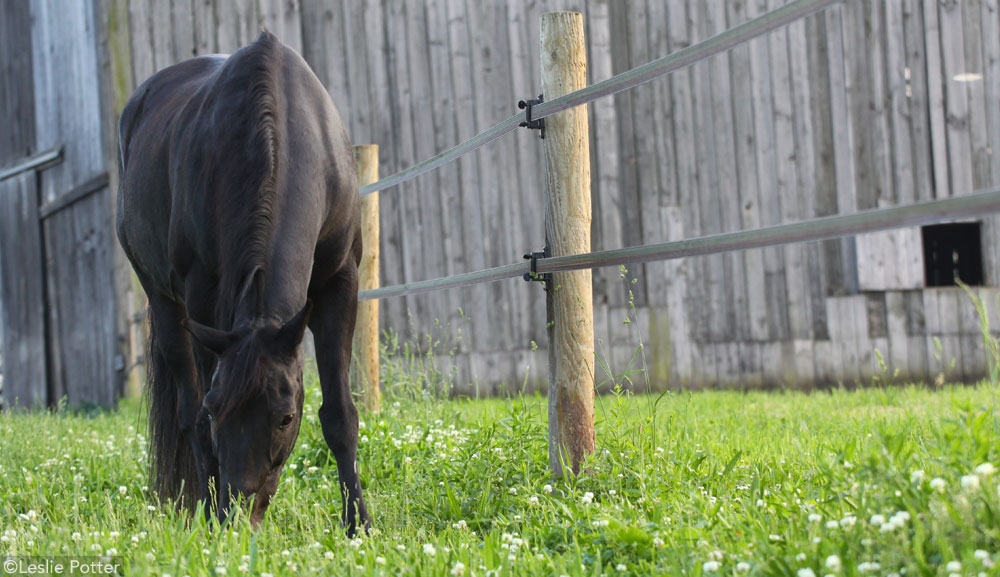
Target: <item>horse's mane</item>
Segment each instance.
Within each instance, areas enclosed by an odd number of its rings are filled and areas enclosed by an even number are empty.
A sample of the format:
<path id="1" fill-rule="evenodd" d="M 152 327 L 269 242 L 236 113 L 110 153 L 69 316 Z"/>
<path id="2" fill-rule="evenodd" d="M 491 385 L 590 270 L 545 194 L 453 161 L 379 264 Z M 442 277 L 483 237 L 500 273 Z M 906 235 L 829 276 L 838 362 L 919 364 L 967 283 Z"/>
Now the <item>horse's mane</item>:
<path id="1" fill-rule="evenodd" d="M 277 79 L 282 57 L 282 46 L 275 36 L 264 29 L 255 42 L 233 54 L 223 71 L 228 90 L 239 93 L 238 101 L 242 103 L 239 126 L 222 126 L 222 130 L 232 131 L 236 138 L 234 150 L 221 150 L 218 154 L 231 157 L 228 183 L 237 185 L 241 189 L 224 191 L 219 204 L 222 226 L 230 227 L 230 233 L 222 236 L 219 248 L 221 270 L 216 310 L 216 326 L 224 330 L 232 328 L 242 298 L 259 299 L 266 271 L 276 193 L 276 177 L 279 163 L 277 122 L 279 112 Z M 249 302 L 257 314 L 258 301 Z"/>

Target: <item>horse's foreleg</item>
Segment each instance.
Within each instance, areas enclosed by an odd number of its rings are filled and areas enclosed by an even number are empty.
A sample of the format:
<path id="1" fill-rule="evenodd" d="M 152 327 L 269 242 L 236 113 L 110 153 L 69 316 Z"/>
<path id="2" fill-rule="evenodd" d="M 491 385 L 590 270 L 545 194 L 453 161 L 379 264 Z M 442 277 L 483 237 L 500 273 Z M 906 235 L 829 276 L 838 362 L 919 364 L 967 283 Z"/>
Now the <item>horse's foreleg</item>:
<path id="1" fill-rule="evenodd" d="M 352 262 L 347 271 L 340 273 L 321 293 L 314 296 L 315 309 L 310 325 L 315 339 L 317 360 L 323 396 L 323 402 L 319 412 L 324 437 L 336 460 L 339 474 L 342 500 L 342 519 L 349 535 L 355 535 L 359 523 L 367 528 L 371 524 L 363 498 L 357 469 L 358 413 L 352 398 L 349 383 L 349 367 L 357 306 L 357 271 Z"/>

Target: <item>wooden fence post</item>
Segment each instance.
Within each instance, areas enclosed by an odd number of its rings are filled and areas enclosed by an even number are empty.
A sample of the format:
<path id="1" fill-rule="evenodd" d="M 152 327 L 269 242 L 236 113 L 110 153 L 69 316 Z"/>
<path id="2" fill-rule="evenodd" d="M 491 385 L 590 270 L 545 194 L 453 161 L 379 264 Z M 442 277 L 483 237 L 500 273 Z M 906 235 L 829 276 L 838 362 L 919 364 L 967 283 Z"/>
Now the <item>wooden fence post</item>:
<path id="1" fill-rule="evenodd" d="M 595 450 L 594 411 L 594 344 L 592 274 L 590 270 L 553 273 L 547 296 L 547 311 L 549 347 L 549 450 L 550 466 L 556 476 L 562 476 L 565 463 L 577 474 L 583 460 Z M 578 106 L 546 118 L 544 144 L 547 181 L 546 245 L 551 257 L 585 253 L 591 251 L 591 181 L 587 106 Z M 542 91 L 547 101 L 586 87 L 586 49 L 582 14 L 573 11 L 542 14 L 540 22 Z"/>
<path id="2" fill-rule="evenodd" d="M 378 412 L 380 408 L 381 394 L 379 386 L 379 307 L 378 300 L 370 300 L 359 303 L 353 350 L 357 359 L 358 374 L 364 406 L 371 412 Z M 379 288 L 379 242 L 380 236 L 378 191 L 362 198 L 361 224 L 363 239 L 363 255 L 359 270 L 359 291 Z M 358 183 L 359 187 L 376 182 L 378 178 L 378 145 L 360 145 L 353 147 L 355 157 Z"/>

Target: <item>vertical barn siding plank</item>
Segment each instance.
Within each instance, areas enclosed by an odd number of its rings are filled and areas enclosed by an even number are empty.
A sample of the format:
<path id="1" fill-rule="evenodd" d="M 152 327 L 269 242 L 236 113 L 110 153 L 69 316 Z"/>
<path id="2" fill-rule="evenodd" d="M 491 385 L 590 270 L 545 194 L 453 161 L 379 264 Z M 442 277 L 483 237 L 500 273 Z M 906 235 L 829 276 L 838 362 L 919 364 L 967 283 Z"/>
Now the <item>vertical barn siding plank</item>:
<path id="1" fill-rule="evenodd" d="M 694 113 L 692 71 L 684 68 L 671 76 L 671 97 L 674 103 L 673 130 L 675 144 L 678 198 L 683 217 L 683 227 L 686 237 L 700 236 L 701 232 L 698 201 L 697 160 L 694 155 L 696 147 L 693 123 Z M 688 259 L 684 268 L 687 295 L 696 295 L 684 302 L 690 318 L 689 331 L 690 338 L 696 342 L 703 342 L 708 338 L 707 324 L 708 318 L 705 303 L 701 300 L 704 294 L 699 259 Z M 668 4 L 669 51 L 674 52 L 691 45 L 687 22 L 686 3 L 679 0 L 674 0 Z M 626 222 L 633 222 L 625 215 Z"/>
<path id="2" fill-rule="evenodd" d="M 642 151 L 636 149 L 636 133 L 634 107 L 636 103 L 632 91 L 616 93 L 612 98 L 618 123 L 618 140 L 616 144 L 619 150 L 618 195 L 623 237 L 620 241 L 626 246 L 637 246 L 642 244 L 639 172 L 638 158 Z M 610 3 L 611 46 L 612 70 L 615 75 L 629 70 L 633 65 L 630 42 L 630 30 L 629 5 L 620 3 Z M 608 294 L 609 302 L 618 305 L 625 302 L 624 294 L 617 270 L 609 270 Z M 639 271 L 645 270 L 640 266 L 635 269 Z"/>
<path id="3" fill-rule="evenodd" d="M 478 201 L 482 194 L 479 185 L 479 160 L 477 155 L 467 155 L 457 161 L 462 194 L 461 217 L 464 224 L 463 239 L 467 270 L 480 270 L 486 267 L 486 256 L 484 248 L 484 229 Z M 471 111 L 477 99 L 473 87 L 469 23 L 465 3 L 461 0 L 447 0 L 447 6 L 452 77 L 452 88 L 457 110 Z M 487 350 L 493 333 L 493 328 L 490 317 L 482 307 L 489 302 L 487 288 L 484 284 L 468 289 L 472 296 L 471 302 L 480 305 L 476 307 L 466 307 L 465 311 L 471 316 L 473 329 L 465 339 L 475 351 Z M 455 115 L 458 142 L 464 141 L 478 133 L 472 113 L 464 113 Z"/>
<path id="4" fill-rule="evenodd" d="M 618 177 L 621 170 L 618 141 L 619 126 L 616 107 L 616 97 L 599 100 L 589 105 L 592 129 L 592 169 L 594 220 L 595 233 L 592 237 L 594 250 L 606 250 L 623 247 L 622 195 Z M 613 77 L 611 14 L 609 2 L 593 1 L 587 7 L 587 37 L 590 47 L 588 69 L 591 84 Z M 619 305 L 624 303 L 623 292 L 619 288 L 617 271 L 610 268 L 594 269 L 595 302 L 600 303 Z M 541 167 L 539 166 L 530 173 L 533 178 L 539 178 Z M 665 18 L 654 25 L 650 28 L 661 28 L 665 26 Z M 531 42 L 528 37 L 522 37 L 524 42 Z M 658 87 L 663 81 L 655 83 Z"/>
<path id="5" fill-rule="evenodd" d="M 154 52 L 152 43 L 153 39 L 150 22 L 150 13 L 151 9 L 150 0 L 132 0 L 129 4 L 129 30 L 131 41 L 133 75 L 138 86 L 156 71 L 153 59 Z"/>
<path id="6" fill-rule="evenodd" d="M 982 0 L 967 0 L 960 3 L 962 19 L 961 26 L 964 43 L 964 63 L 963 72 L 967 74 L 979 74 L 980 78 L 974 81 L 958 82 L 965 87 L 968 101 L 968 119 L 971 140 L 972 190 L 978 190 L 989 185 L 991 181 L 990 174 L 989 143 L 984 84 L 983 42 L 981 21 L 982 13 Z"/>
<path id="7" fill-rule="evenodd" d="M 886 37 L 886 86 L 890 109 L 889 118 L 892 152 L 891 156 L 893 163 L 893 179 L 895 186 L 895 197 L 897 204 L 905 205 L 915 202 L 917 198 L 914 188 L 912 161 L 912 145 L 910 135 L 910 119 L 913 115 L 908 96 L 908 79 L 905 46 L 902 2 L 894 1 L 885 3 L 886 19 L 885 23 Z"/>
<path id="8" fill-rule="evenodd" d="M 673 104 L 670 98 L 670 78 L 664 78 L 650 84 L 652 103 L 650 115 L 643 123 L 644 129 L 652 138 L 653 149 L 648 152 L 657 168 L 658 181 L 650 183 L 650 190 L 640 193 L 654 198 L 656 203 L 644 202 L 653 216 L 644 213 L 643 229 L 647 238 L 667 239 L 665 223 L 656 217 L 662 206 L 675 206 L 677 201 L 675 160 L 670 120 L 673 113 Z M 664 1 L 648 0 L 646 4 L 647 26 L 647 53 L 650 60 L 668 55 L 668 35 L 667 6 Z M 647 263 L 645 267 L 647 303 L 659 307 L 665 306 L 668 298 L 665 288 L 662 283 L 657 283 L 652 280 L 662 276 L 666 270 L 664 263 Z"/>
<path id="9" fill-rule="evenodd" d="M 756 154 L 755 123 L 752 99 L 748 97 L 752 92 L 752 80 L 750 74 L 750 47 L 742 44 L 730 52 L 732 78 L 731 91 L 744 97 L 735 98 L 733 104 L 733 117 L 735 137 L 735 151 L 739 198 L 735 199 L 740 215 L 740 229 L 755 229 L 761 226 Z M 767 295 L 763 265 L 764 253 L 762 248 L 740 252 L 747 275 L 745 287 L 750 340 L 762 341 L 769 339 Z M 746 21 L 745 4 L 738 2 L 726 2 L 729 28 Z"/>
<path id="10" fill-rule="evenodd" d="M 219 53 L 217 41 L 214 0 L 192 0 L 193 28 L 195 51 L 200 55 Z M 140 51 L 133 47 L 133 59 L 141 56 Z M 132 0 L 128 3 L 132 6 L 142 2 L 144 0 Z M 133 30 L 133 39 L 135 34 Z"/>
<path id="11" fill-rule="evenodd" d="M 997 0 L 983 0 L 981 8 L 982 43 L 982 68 L 986 118 L 985 123 L 989 141 L 989 185 L 1000 183 L 1000 17 Z M 983 232 L 984 282 L 992 287 L 1000 284 L 1000 230 L 1000 217 L 993 215 L 983 219 Z"/>
<path id="12" fill-rule="evenodd" d="M 811 74 L 810 53 L 815 51 L 815 46 L 810 46 L 809 33 L 816 29 L 816 17 L 811 17 L 795 23 L 788 27 L 789 55 L 796 153 L 795 157 L 798 169 L 796 186 L 800 204 L 796 220 L 808 219 L 817 216 L 817 202 L 820 194 L 818 184 L 823 163 L 822 154 L 824 141 L 817 152 L 816 146 L 818 134 L 814 126 L 815 106 L 818 99 L 814 97 Z M 818 242 L 802 245 L 803 261 L 802 281 L 807 325 L 803 330 L 806 337 L 812 339 L 826 337 L 823 268 L 821 246 Z"/>
<path id="13" fill-rule="evenodd" d="M 715 120 L 714 143 L 718 181 L 714 191 L 720 224 L 720 232 L 733 232 L 741 229 L 739 190 L 736 160 L 735 127 L 731 81 L 732 74 L 729 57 L 723 55 L 711 59 L 707 64 L 711 69 L 712 115 Z M 750 337 L 749 316 L 747 309 L 746 279 L 743 255 L 734 252 L 721 255 L 723 267 L 723 284 L 717 289 L 726 306 L 725 325 L 719 340 L 745 341 Z M 705 12 L 706 36 L 714 36 L 727 30 L 725 2 L 717 0 L 708 3 Z"/>
<path id="14" fill-rule="evenodd" d="M 414 135 L 413 100 L 408 58 L 407 31 L 408 13 L 416 3 L 396 2 L 391 5 L 387 15 L 389 53 L 392 87 L 392 103 L 397 131 L 394 137 L 397 164 L 391 172 L 407 168 L 422 160 L 414 152 Z M 412 180 L 398 186 L 394 192 L 399 198 L 396 221 L 391 225 L 400 230 L 403 282 L 411 282 L 425 278 L 423 256 L 420 244 L 423 234 L 423 216 L 419 208 L 418 181 Z M 413 331 L 406 336 L 416 341 L 422 336 L 421 332 L 426 330 L 426 326 L 418 323 L 424 319 L 427 300 L 418 295 L 404 298 L 404 303 L 407 319 L 413 318 L 406 326 Z"/>
<path id="15" fill-rule="evenodd" d="M 905 95 L 909 103 L 910 114 L 907 118 L 912 148 L 912 163 L 915 199 L 928 200 L 935 197 L 935 165 L 931 158 L 931 120 L 929 108 L 927 45 L 924 38 L 925 33 L 921 0 L 901 0 L 902 24 L 904 35 L 905 74 L 909 74 Z"/>
<path id="16" fill-rule="evenodd" d="M 948 153 L 949 141 L 946 131 L 946 117 L 944 87 L 945 82 L 942 58 L 941 34 L 937 0 L 923 0 L 924 38 L 925 48 L 930 129 L 935 194 L 935 198 L 944 198 L 952 195 L 949 157 Z"/>
<path id="17" fill-rule="evenodd" d="M 521 253 L 542 249 L 544 242 L 544 224 L 543 211 L 537 209 L 542 205 L 541 183 L 544 176 L 541 162 L 542 142 L 536 131 L 520 130 L 510 137 L 516 163 L 511 169 L 516 172 L 511 199 L 509 203 L 520 225 L 509 233 L 521 244 Z M 538 16 L 527 8 L 524 1 L 510 2 L 507 9 L 507 29 L 511 58 L 511 90 L 515 99 L 537 97 L 539 79 L 532 74 L 538 61 L 537 34 Z M 521 293 L 522 309 L 514 314 L 523 316 L 524 325 L 521 333 L 515 336 L 515 347 L 530 347 L 530 341 L 545 342 L 545 299 L 540 284 L 514 282 L 515 289 Z M 594 105 L 590 106 L 591 119 L 595 116 Z M 507 258 L 515 259 L 522 255 L 514 253 Z M 604 102 L 613 107 L 612 101 Z"/>
<path id="18" fill-rule="evenodd" d="M 721 215 L 718 168 L 713 136 L 717 131 L 712 104 L 710 61 L 701 63 L 691 68 L 693 82 L 695 109 L 695 138 L 698 175 L 697 199 L 702 235 L 721 233 Z M 726 283 L 723 254 L 715 254 L 695 259 L 701 264 L 703 277 L 703 293 L 708 309 L 708 339 L 714 343 L 730 338 L 731 322 L 729 318 L 731 314 L 730 305 L 726 299 Z M 708 37 L 710 33 L 706 28 L 704 9 L 706 5 L 691 7 L 688 14 L 692 43 Z"/>
<path id="19" fill-rule="evenodd" d="M 503 55 L 498 52 L 495 33 L 498 24 L 496 7 L 478 2 L 472 1 L 465 3 L 472 30 L 488 32 L 471 34 L 471 77 L 478 104 L 471 112 L 475 122 L 475 133 L 480 133 L 502 119 L 496 112 L 498 100 L 503 97 L 497 94 L 507 91 L 488 85 L 486 79 L 497 77 L 507 79 L 503 72 Z M 504 173 L 507 169 L 503 147 L 498 145 L 481 148 L 476 154 L 479 165 L 479 208 L 483 225 L 483 248 L 487 266 L 494 266 L 508 261 L 506 246 L 510 240 L 505 227 L 504 205 L 501 201 L 504 178 Z M 490 350 L 504 350 L 509 348 L 512 341 L 511 318 L 512 306 L 504 283 L 488 283 L 486 287 L 490 305 L 482 316 L 489 316 L 492 329 Z M 508 103 L 505 114 L 514 109 Z"/>
<path id="20" fill-rule="evenodd" d="M 301 0 L 258 0 L 262 24 L 279 38 L 282 42 L 300 53 L 303 51 L 301 13 L 302 15 Z M 360 31 L 356 29 L 351 36 L 355 41 L 364 39 L 357 33 L 366 29 L 362 23 Z M 352 7 L 357 13 L 362 6 L 360 3 L 352 3 Z M 363 41 L 359 47 L 363 50 Z M 353 25 L 358 26 L 357 21 Z"/>
<path id="21" fill-rule="evenodd" d="M 768 56 L 768 38 L 759 38 L 750 42 L 752 90 L 751 96 L 753 100 L 758 186 L 761 226 L 778 225 L 781 221 L 780 199 L 776 176 L 775 125 L 771 78 L 771 63 Z M 765 291 L 768 301 L 768 327 L 770 340 L 783 340 L 789 338 L 789 313 L 783 253 L 782 247 L 763 248 L 764 259 Z M 749 17 L 754 17 L 767 12 L 767 4 L 762 0 L 757 0 L 747 4 Z"/>
<path id="22" fill-rule="evenodd" d="M 812 195 L 812 191 L 798 190 L 797 164 L 807 152 L 796 141 L 789 53 L 791 49 L 804 50 L 804 45 L 789 46 L 788 29 L 779 29 L 768 35 L 773 107 L 774 155 L 776 160 L 775 175 L 776 189 L 771 192 L 777 195 L 781 222 L 794 222 L 801 219 L 803 210 L 799 196 Z M 803 245 L 796 243 L 783 247 L 789 330 L 789 337 L 793 339 L 809 338 L 810 324 Z M 778 0 L 771 0 L 768 6 L 772 10 L 779 6 Z"/>
<path id="23" fill-rule="evenodd" d="M 659 159 L 654 156 L 656 151 L 655 137 L 649 125 L 655 106 L 652 86 L 648 84 L 630 90 L 629 94 L 632 99 L 632 121 L 636 172 L 635 191 L 626 191 L 638 212 L 638 219 L 627 222 L 640 233 L 639 244 L 661 242 L 659 217 Z M 629 69 L 639 66 L 651 60 L 648 44 L 648 24 L 647 3 L 640 1 L 633 3 L 628 12 L 628 35 Z M 647 296 L 647 266 L 631 265 L 630 272 L 639 281 L 630 287 L 635 296 L 636 305 L 643 306 L 650 302 Z"/>
<path id="24" fill-rule="evenodd" d="M 442 151 L 458 142 L 454 106 L 454 96 L 450 86 L 451 76 L 448 37 L 447 6 L 444 0 L 431 0 L 427 5 L 428 48 L 430 60 L 430 75 L 433 98 L 432 110 L 434 125 L 433 145 L 436 151 Z M 471 270 L 466 264 L 462 242 L 463 226 L 461 214 L 459 170 L 457 162 L 438 169 L 439 177 L 438 190 L 424 191 L 430 195 L 437 195 L 441 213 L 441 229 L 438 233 L 442 238 L 444 265 L 442 274 L 451 275 Z M 452 319 L 448 327 L 451 338 L 456 340 L 460 327 L 457 318 L 457 307 L 468 308 L 463 300 L 472 293 L 462 290 L 462 299 L 447 301 L 437 314 L 445 318 Z"/>
<path id="25" fill-rule="evenodd" d="M 45 300 L 40 221 L 38 216 L 37 183 L 34 172 L 28 172 L 0 183 L 0 233 L 5 241 L 0 244 L 0 265 L 4 266 L 0 280 L 0 312 L 4 334 L 2 349 L 4 385 L 3 391 L 4 409 L 15 406 L 41 408 L 49 403 L 46 390 L 47 372 L 45 322 Z M 25 86 L 30 97 L 30 81 Z M 30 133 L 32 129 L 26 129 L 22 134 Z M 8 13 L 8 17 L 21 16 Z M 0 62 L 8 63 L 5 57 Z"/>
<path id="26" fill-rule="evenodd" d="M 674 259 L 665 262 L 665 277 L 659 280 L 665 285 L 667 294 L 666 319 L 660 332 L 668 335 L 665 345 L 660 345 L 661 354 L 669 355 L 671 360 L 670 377 L 670 384 L 677 387 L 685 387 L 690 384 L 692 368 L 697 362 L 693 355 L 690 325 L 690 316 L 688 286 L 686 279 L 686 270 L 692 259 Z M 661 209 L 661 217 L 664 223 L 668 241 L 682 240 L 688 236 L 684 228 L 683 207 L 667 206 Z"/>
<path id="27" fill-rule="evenodd" d="M 172 0 L 155 2 L 151 4 L 151 27 L 154 71 L 159 71 L 175 63 L 176 61 L 173 49 L 172 19 Z M 176 0 L 178 5 L 184 0 Z"/>
<path id="28" fill-rule="evenodd" d="M 424 2 L 407 2 L 406 25 L 406 66 L 409 76 L 409 88 L 411 112 L 413 164 L 432 156 L 437 152 L 433 137 L 434 129 L 432 108 L 436 105 L 432 89 L 425 6 Z M 420 217 L 420 236 L 413 239 L 421 248 L 414 280 L 445 276 L 444 253 L 440 197 L 440 170 L 417 177 L 412 197 L 404 199 L 404 205 L 410 206 Z M 413 301 L 421 300 L 423 314 L 415 317 L 418 327 L 432 327 L 443 308 L 445 295 L 439 292 L 415 297 Z"/>
<path id="29" fill-rule="evenodd" d="M 172 4 L 170 19 L 172 36 L 170 41 L 172 50 L 172 59 L 174 63 L 190 58 L 196 54 L 193 5 L 198 0 L 171 0 Z M 168 2 L 161 2 L 161 4 L 168 4 Z"/>
<path id="30" fill-rule="evenodd" d="M 946 128 L 949 170 L 951 178 L 951 195 L 966 195 L 973 190 L 973 169 L 968 92 L 965 83 L 955 81 L 954 76 L 966 72 L 962 11 L 962 3 L 956 2 L 938 3 L 938 13 L 940 28 L 942 67 L 942 82 L 944 87 Z"/>
<path id="31" fill-rule="evenodd" d="M 838 5 L 826 10 L 826 30 L 829 47 L 830 95 L 831 121 L 834 128 L 832 146 L 836 180 L 837 212 L 841 214 L 855 213 L 858 207 L 855 192 L 854 167 L 851 149 L 853 145 L 854 136 L 851 128 L 846 95 L 845 58 L 843 27 L 843 5 Z M 853 236 L 840 240 L 841 269 L 843 276 L 843 284 L 839 287 L 832 287 L 834 293 L 852 293 L 858 290 L 856 245 Z"/>
<path id="32" fill-rule="evenodd" d="M 395 133 L 394 110 L 390 103 L 392 94 L 389 65 L 386 15 L 381 0 L 366 0 L 362 3 L 366 22 L 364 42 L 369 64 L 370 82 L 367 99 L 370 104 L 372 125 L 371 142 L 379 144 L 380 166 L 385 167 L 384 174 L 390 174 L 398 168 L 394 143 Z M 390 190 L 380 195 L 381 265 L 381 278 L 384 286 L 401 282 L 402 278 L 401 236 L 402 232 L 395 224 L 399 203 L 398 191 Z M 382 317 L 385 321 L 381 326 L 394 328 L 398 331 L 406 327 L 405 299 L 385 299 L 380 302 Z M 315 0 L 302 5 L 303 43 L 305 49 L 308 17 L 306 7 Z"/>

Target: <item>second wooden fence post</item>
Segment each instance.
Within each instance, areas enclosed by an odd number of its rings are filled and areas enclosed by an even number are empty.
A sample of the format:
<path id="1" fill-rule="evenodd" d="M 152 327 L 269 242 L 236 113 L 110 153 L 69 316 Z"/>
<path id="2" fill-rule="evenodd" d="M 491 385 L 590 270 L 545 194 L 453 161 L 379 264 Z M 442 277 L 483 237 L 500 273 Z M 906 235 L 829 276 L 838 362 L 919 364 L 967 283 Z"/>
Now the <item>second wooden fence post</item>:
<path id="1" fill-rule="evenodd" d="M 362 394 L 363 404 L 369 411 L 378 412 L 380 408 L 381 396 L 379 381 L 379 304 L 377 299 L 359 302 L 353 349 L 357 362 L 357 375 Z M 363 255 L 359 270 L 359 291 L 379 288 L 379 242 L 380 237 L 379 220 L 379 203 L 378 192 L 362 197 L 362 208 L 361 223 L 363 239 Z M 355 157 L 358 183 L 359 187 L 376 182 L 378 178 L 378 145 L 360 145 L 353 147 Z"/>
<path id="2" fill-rule="evenodd" d="M 595 450 L 594 411 L 594 344 L 592 274 L 590 270 L 553 273 L 547 292 L 549 351 L 549 450 L 550 466 L 557 477 L 563 475 L 563 466 L 568 465 L 575 473 L 579 472 L 581 462 Z M 551 257 L 591 252 L 591 209 L 590 157 L 587 106 L 580 106 L 546 117 L 544 144 L 547 184 L 546 243 Z M 586 48 L 582 15 L 573 11 L 542 14 L 540 21 L 542 92 L 547 101 L 586 87 Z"/>

